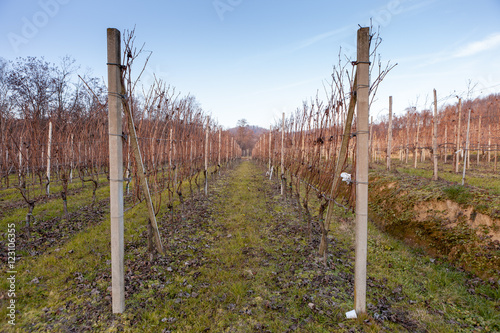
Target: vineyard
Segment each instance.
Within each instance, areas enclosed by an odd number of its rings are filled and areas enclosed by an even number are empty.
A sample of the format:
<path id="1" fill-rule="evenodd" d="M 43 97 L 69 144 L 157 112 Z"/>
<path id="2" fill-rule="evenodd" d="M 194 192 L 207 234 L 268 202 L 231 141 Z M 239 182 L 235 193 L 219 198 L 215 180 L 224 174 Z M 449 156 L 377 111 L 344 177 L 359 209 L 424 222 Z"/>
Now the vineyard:
<path id="1" fill-rule="evenodd" d="M 34 331 L 257 332 L 406 331 L 415 332 L 500 331 L 500 177 L 497 164 L 500 140 L 500 99 L 495 94 L 475 99 L 456 96 L 438 99 L 438 91 L 423 108 L 409 107 L 399 116 L 393 115 L 391 96 L 386 115 L 376 122 L 367 115 L 377 90 L 396 65 L 381 65 L 377 51 L 381 39 L 366 28 L 358 30 L 358 43 L 365 38 L 366 52 L 359 45 L 357 62 L 339 56 L 324 100 L 318 95 L 253 139 L 240 136 L 218 124 L 191 95 L 183 96 L 160 79 L 147 89 L 138 87 L 144 68 L 137 70 L 137 61 L 145 52 L 134 45 L 134 31 L 127 32 L 122 40 L 117 29 L 108 29 L 108 85 L 86 75 L 70 81 L 74 68 L 70 59 L 55 67 L 41 59 L 28 58 L 0 66 L 0 213 L 2 270 L 15 279 L 2 281 L 1 308 L 3 331 Z M 346 319 L 346 313 L 355 308 L 358 320 Z"/>

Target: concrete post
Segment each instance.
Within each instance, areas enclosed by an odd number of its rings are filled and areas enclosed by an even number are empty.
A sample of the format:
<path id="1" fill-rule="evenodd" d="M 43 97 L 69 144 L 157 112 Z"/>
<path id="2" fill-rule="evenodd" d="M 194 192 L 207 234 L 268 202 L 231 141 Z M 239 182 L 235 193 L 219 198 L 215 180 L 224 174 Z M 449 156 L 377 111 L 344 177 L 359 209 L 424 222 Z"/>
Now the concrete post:
<path id="1" fill-rule="evenodd" d="M 49 125 L 48 134 L 47 153 L 47 170 L 46 174 L 47 180 L 46 191 L 46 195 L 50 195 L 50 187 L 51 167 L 51 153 L 52 133 L 52 123 L 50 120 Z"/>
<path id="2" fill-rule="evenodd" d="M 418 152 L 419 140 L 420 122 L 419 116 L 417 113 L 416 116 L 417 127 L 415 143 L 414 162 L 414 166 L 415 170 L 417 168 Z M 423 148 L 422 150 L 422 156 L 423 154 Z"/>
<path id="3" fill-rule="evenodd" d="M 447 152 L 448 136 L 448 127 L 446 123 L 445 125 L 444 142 L 445 142 L 444 149 L 444 162 L 446 165 L 447 161 L 447 157 L 448 151 Z"/>
<path id="4" fill-rule="evenodd" d="M 221 128 L 219 128 L 219 132 L 218 151 L 218 174 L 220 175 L 221 156 Z"/>
<path id="5" fill-rule="evenodd" d="M 437 133 L 438 127 L 437 106 L 437 98 L 436 89 L 433 90 L 434 98 L 434 107 L 433 128 L 433 137 L 432 141 L 433 149 L 433 180 L 437 181 L 438 179 L 438 154 Z"/>
<path id="6" fill-rule="evenodd" d="M 491 161 L 491 122 L 488 126 L 488 154 L 487 158 L 488 162 L 488 167 Z"/>
<path id="7" fill-rule="evenodd" d="M 281 195 L 285 194 L 284 193 L 284 185 L 283 181 L 284 175 L 284 133 L 285 115 L 285 114 L 283 111 L 282 118 L 282 129 L 281 148 L 281 165 L 280 169 L 281 177 Z"/>
<path id="8" fill-rule="evenodd" d="M 119 95 L 121 91 L 121 73 L 120 66 L 121 62 L 120 31 L 116 29 L 108 28 L 107 33 L 108 86 L 108 115 L 109 127 L 110 200 L 111 244 L 112 280 L 112 309 L 113 313 L 122 313 L 125 308 L 124 283 L 124 233 L 123 210 L 123 186 L 120 180 L 123 176 L 122 130 L 122 114 L 121 101 Z"/>
<path id="9" fill-rule="evenodd" d="M 457 139 L 456 157 L 456 161 L 455 172 L 458 173 L 459 171 L 460 155 L 459 150 L 460 152 L 460 144 L 461 120 L 461 98 L 459 98 L 458 107 L 458 120 Z"/>
<path id="10" fill-rule="evenodd" d="M 392 131 L 392 96 L 389 96 L 389 120 L 388 129 L 387 148 L 387 170 L 391 170 L 391 159 Z"/>
<path id="11" fill-rule="evenodd" d="M 361 314 L 366 313 L 366 276 L 367 254 L 367 230 L 368 208 L 368 160 L 369 156 L 368 145 L 369 99 L 369 60 L 370 38 L 370 29 L 366 27 L 358 29 L 357 40 L 357 134 L 356 187 L 356 231 L 355 260 L 355 297 L 354 301 L 356 313 Z"/>
<path id="12" fill-rule="evenodd" d="M 272 155 L 271 151 L 272 145 L 271 147 L 272 135 L 272 128 L 270 125 L 269 136 L 269 171 L 271 174 L 272 160 Z"/>
<path id="13" fill-rule="evenodd" d="M 465 179 L 467 164 L 467 158 L 469 151 L 469 139 L 470 125 L 471 109 L 469 109 L 468 118 L 467 130 L 466 139 L 466 143 L 464 159 L 463 172 L 462 179 L 462 183 L 460 184 L 464 185 L 465 183 Z"/>
<path id="14" fill-rule="evenodd" d="M 204 189 L 205 195 L 208 195 L 208 157 L 209 133 L 209 118 L 207 117 L 206 131 L 205 142 L 205 164 L 204 168 L 205 174 L 205 187 Z"/>
<path id="15" fill-rule="evenodd" d="M 477 146 L 478 144 L 477 151 L 477 165 L 479 165 L 480 161 L 480 156 L 481 134 L 481 115 L 479 115 L 478 129 L 477 140 Z"/>

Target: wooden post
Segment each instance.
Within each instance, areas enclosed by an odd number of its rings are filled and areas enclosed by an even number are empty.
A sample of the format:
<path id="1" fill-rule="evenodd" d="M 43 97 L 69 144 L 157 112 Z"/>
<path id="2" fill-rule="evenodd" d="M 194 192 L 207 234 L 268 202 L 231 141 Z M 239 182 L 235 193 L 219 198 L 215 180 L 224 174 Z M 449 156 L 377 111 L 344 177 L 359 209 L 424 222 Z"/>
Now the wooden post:
<path id="1" fill-rule="evenodd" d="M 142 159 L 135 127 L 133 117 L 132 111 L 128 103 L 126 96 L 125 86 L 123 82 L 123 78 L 120 74 L 121 84 L 121 93 L 118 97 L 122 98 L 122 105 L 127 118 L 127 125 L 129 134 L 131 138 L 131 146 L 135 161 L 136 162 L 138 178 L 144 195 L 146 204 L 148 211 L 149 222 L 153 230 L 156 249 L 160 254 L 164 254 L 163 247 L 157 224 L 156 219 L 148 184 L 146 177 L 146 173 Z M 121 173 L 119 178 L 114 178 L 123 183 L 122 175 Z M 122 185 L 119 186 L 123 191 Z"/>
<path id="2" fill-rule="evenodd" d="M 463 172 L 462 179 L 462 183 L 460 184 L 464 185 L 465 181 L 466 169 L 466 158 L 468 154 L 469 150 L 469 137 L 470 125 L 471 109 L 469 109 L 468 119 L 467 130 L 466 139 L 466 143 L 465 152 L 466 154 L 464 158 Z"/>
<path id="3" fill-rule="evenodd" d="M 387 147 L 387 170 L 391 170 L 391 159 L 392 131 L 392 96 L 389 96 L 389 121 L 388 128 Z"/>
<path id="4" fill-rule="evenodd" d="M 131 167 L 130 145 L 130 136 L 128 136 L 127 141 L 127 160 L 126 175 L 127 181 L 126 190 L 126 194 L 129 195 L 130 191 L 130 183 L 132 178 Z"/>
<path id="5" fill-rule="evenodd" d="M 110 210 L 111 238 L 112 289 L 112 309 L 113 313 L 122 313 L 125 308 L 124 283 L 124 248 L 123 191 L 121 179 L 123 175 L 122 132 L 122 111 L 120 97 L 121 73 L 120 66 L 121 62 L 120 31 L 116 29 L 108 28 L 107 33 L 108 86 L 108 102 L 109 140 Z"/>
<path id="6" fill-rule="evenodd" d="M 204 189 L 205 195 L 208 195 L 208 149 L 209 142 L 208 144 L 209 138 L 209 118 L 207 117 L 206 131 L 205 140 L 205 163 L 204 167 L 205 177 L 205 187 Z"/>
<path id="7" fill-rule="evenodd" d="M 283 182 L 284 176 L 284 130 L 285 118 L 285 114 L 283 111 L 282 118 L 282 129 L 281 148 L 281 165 L 280 169 L 281 177 L 281 195 L 285 194 L 284 193 L 284 180 Z"/>
<path id="8" fill-rule="evenodd" d="M 48 135 L 47 152 L 47 170 L 46 174 L 47 180 L 46 191 L 46 195 L 50 195 L 50 187 L 51 167 L 51 153 L 52 133 L 52 123 L 50 120 L 49 125 Z"/>
<path id="9" fill-rule="evenodd" d="M 457 173 L 459 172 L 460 156 L 460 148 L 461 142 L 460 144 L 461 120 L 461 98 L 459 98 L 458 105 L 458 120 L 457 139 L 457 143 L 456 154 L 456 161 L 455 172 Z"/>
<path id="10" fill-rule="evenodd" d="M 357 54 L 357 110 L 357 132 L 356 136 L 357 140 L 356 175 L 356 231 L 355 264 L 354 298 L 355 309 L 357 314 L 362 314 L 366 313 L 366 276 L 367 254 L 367 230 L 368 208 L 368 145 L 369 93 L 369 69 L 370 29 L 366 27 L 358 29 L 357 41 L 358 45 Z"/>
<path id="11" fill-rule="evenodd" d="M 433 146 L 433 166 L 434 164 L 433 180 L 437 181 L 438 179 L 438 154 L 437 147 L 438 149 L 437 140 L 438 119 L 437 116 L 437 98 L 436 89 L 433 90 L 434 98 L 434 107 L 433 128 L 433 138 L 432 142 Z"/>

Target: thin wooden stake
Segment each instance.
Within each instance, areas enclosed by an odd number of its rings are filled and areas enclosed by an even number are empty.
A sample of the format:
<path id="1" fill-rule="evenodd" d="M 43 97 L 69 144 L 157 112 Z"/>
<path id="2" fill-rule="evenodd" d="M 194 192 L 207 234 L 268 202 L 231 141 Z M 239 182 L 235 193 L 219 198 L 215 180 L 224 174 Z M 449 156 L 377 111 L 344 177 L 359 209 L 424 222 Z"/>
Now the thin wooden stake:
<path id="1" fill-rule="evenodd" d="M 164 253 L 163 247 L 159 231 L 153 206 L 145 171 L 139 146 L 131 109 L 126 98 L 122 98 L 122 105 L 127 118 L 127 123 L 129 134 L 131 138 L 131 146 L 134 158 L 136 162 L 138 176 L 143 193 L 145 197 L 146 204 L 148 211 L 149 220 L 153 229 L 156 248 L 159 253 L 163 255 Z M 126 92 L 122 76 L 121 79 L 121 96 L 125 96 Z"/>

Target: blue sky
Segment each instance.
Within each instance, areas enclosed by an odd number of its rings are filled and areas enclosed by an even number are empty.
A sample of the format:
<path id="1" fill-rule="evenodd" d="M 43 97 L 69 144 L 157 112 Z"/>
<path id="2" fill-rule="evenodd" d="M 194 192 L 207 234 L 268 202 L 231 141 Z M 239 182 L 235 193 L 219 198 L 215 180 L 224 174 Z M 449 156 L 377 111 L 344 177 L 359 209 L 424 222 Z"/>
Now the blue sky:
<path id="1" fill-rule="evenodd" d="M 73 56 L 81 67 L 80 74 L 91 68 L 94 76 L 106 78 L 106 28 L 113 27 L 122 31 L 136 27 L 137 45 L 145 43 L 145 49 L 153 52 L 143 79 L 144 84 L 151 83 L 153 73 L 182 93 L 194 95 L 204 109 L 226 127 L 235 126 L 238 119 L 245 118 L 252 124 L 267 127 L 285 112 L 289 114 L 319 92 L 320 97 L 325 97 L 323 87 L 337 61 L 340 46 L 354 61 L 357 25 L 368 26 L 371 18 L 375 27 L 379 26 L 383 41 L 379 49 L 383 62 L 399 63 L 382 83 L 370 112 L 376 119 L 388 114 L 388 96 L 393 95 L 395 114 L 401 114 L 406 107 L 415 106 L 419 109 L 430 106 L 433 87 L 437 89 L 439 105 L 456 102 L 455 94 L 467 98 L 467 81 L 476 84 L 473 97 L 500 92 L 500 0 L 392 0 L 350 1 L 316 0 L 305 1 L 233 0 L 99 1 L 57 0 L 24 1 L 0 0 L 0 56 L 10 61 L 20 56 L 44 56 L 46 60 L 57 63 L 65 55 Z"/>

